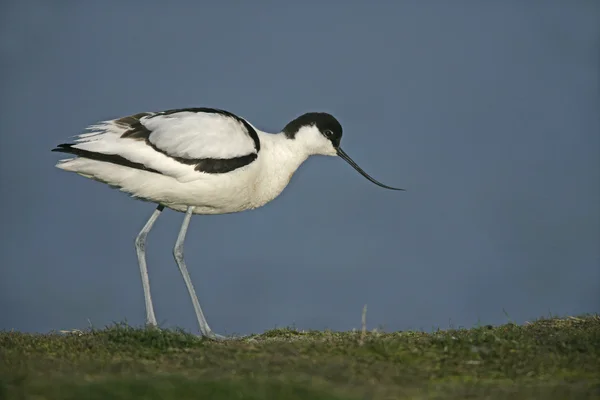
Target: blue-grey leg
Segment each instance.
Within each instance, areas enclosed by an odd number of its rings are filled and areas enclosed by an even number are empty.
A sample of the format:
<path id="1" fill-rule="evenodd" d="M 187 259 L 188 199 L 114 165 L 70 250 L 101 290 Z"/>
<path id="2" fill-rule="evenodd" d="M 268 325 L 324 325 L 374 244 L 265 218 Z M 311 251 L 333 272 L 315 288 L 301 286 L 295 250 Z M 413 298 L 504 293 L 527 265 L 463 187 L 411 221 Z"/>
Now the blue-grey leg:
<path id="1" fill-rule="evenodd" d="M 147 325 L 156 326 L 157 324 L 151 296 L 149 278 L 147 267 L 145 254 L 146 240 L 148 233 L 164 208 L 162 205 L 158 205 L 158 206 L 136 238 L 135 243 L 136 251 L 138 259 L 143 287 L 146 310 L 146 321 Z"/>
<path id="2" fill-rule="evenodd" d="M 213 339 L 225 339 L 225 337 L 214 333 L 210 328 L 203 313 L 184 260 L 184 242 L 191 217 L 193 214 L 194 207 L 190 206 L 187 210 L 174 248 L 173 253 L 175 258 L 190 295 L 200 328 L 201 334 L 206 337 Z"/>

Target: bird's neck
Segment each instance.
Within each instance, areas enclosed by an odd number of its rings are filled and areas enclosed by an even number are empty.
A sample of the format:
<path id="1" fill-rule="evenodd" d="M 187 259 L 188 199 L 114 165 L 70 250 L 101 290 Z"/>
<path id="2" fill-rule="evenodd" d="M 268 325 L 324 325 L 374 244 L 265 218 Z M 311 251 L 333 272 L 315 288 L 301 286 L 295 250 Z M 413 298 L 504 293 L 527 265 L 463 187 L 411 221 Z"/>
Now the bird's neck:
<path id="1" fill-rule="evenodd" d="M 311 154 L 297 141 L 287 138 L 283 133 L 275 134 L 261 133 L 260 131 L 259 136 L 261 144 L 260 156 L 261 168 L 261 172 L 258 180 L 260 192 L 264 193 L 264 198 L 261 198 L 265 203 L 272 200 L 279 195 L 288 184 L 293 175 L 300 166 Z"/>

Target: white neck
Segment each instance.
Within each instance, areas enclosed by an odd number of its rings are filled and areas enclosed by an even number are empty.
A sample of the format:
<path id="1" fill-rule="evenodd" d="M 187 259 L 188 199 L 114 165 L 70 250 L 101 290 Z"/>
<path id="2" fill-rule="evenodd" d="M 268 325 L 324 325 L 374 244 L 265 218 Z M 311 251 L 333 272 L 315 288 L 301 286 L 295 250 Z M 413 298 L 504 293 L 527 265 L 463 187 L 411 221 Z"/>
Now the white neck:
<path id="1" fill-rule="evenodd" d="M 294 139 L 288 139 L 283 133 L 271 134 L 257 130 L 261 144 L 261 148 L 259 153 L 260 173 L 256 180 L 258 181 L 257 190 L 261 194 L 257 199 L 259 203 L 255 206 L 261 206 L 272 200 L 280 194 L 287 185 L 295 172 L 300 166 L 311 154 L 303 143 Z"/>

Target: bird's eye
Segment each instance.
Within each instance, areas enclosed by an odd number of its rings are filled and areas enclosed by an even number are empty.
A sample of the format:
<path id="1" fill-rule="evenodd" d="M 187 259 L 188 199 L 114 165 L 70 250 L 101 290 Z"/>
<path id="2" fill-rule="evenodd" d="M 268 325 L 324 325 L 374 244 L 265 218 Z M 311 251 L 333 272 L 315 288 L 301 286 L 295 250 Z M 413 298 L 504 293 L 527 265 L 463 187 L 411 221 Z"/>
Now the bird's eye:
<path id="1" fill-rule="evenodd" d="M 324 133 L 326 137 L 330 137 L 333 136 L 333 132 L 330 130 L 325 130 Z"/>

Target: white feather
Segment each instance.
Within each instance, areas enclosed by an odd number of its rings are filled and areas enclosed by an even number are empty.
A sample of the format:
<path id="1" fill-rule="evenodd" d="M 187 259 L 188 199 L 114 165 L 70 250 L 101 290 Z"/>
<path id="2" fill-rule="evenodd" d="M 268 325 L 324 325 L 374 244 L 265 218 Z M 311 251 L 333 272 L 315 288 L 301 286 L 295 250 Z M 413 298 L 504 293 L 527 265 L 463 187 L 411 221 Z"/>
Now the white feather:
<path id="1" fill-rule="evenodd" d="M 173 156 L 194 159 L 208 158 L 227 159 L 243 156 L 256 152 L 254 143 L 243 123 L 231 117 L 217 113 L 191 112 L 187 111 L 172 114 L 151 116 L 141 118 L 140 122 L 151 131 L 149 141 L 159 149 Z"/>

